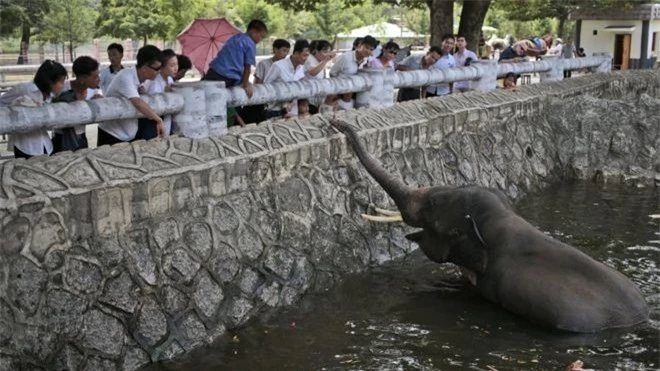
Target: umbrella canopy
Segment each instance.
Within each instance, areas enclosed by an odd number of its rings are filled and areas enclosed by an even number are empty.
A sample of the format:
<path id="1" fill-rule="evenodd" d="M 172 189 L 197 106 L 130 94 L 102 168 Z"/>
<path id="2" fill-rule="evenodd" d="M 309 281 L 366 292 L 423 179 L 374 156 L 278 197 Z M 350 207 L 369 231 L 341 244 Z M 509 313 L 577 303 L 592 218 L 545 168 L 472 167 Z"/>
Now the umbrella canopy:
<path id="1" fill-rule="evenodd" d="M 218 18 L 201 18 L 193 20 L 188 27 L 177 36 L 177 39 L 181 45 L 182 49 L 182 53 L 190 58 L 193 65 L 198 71 L 205 74 L 208 68 L 209 62 L 216 56 L 218 52 L 224 45 L 227 40 L 241 31 L 233 25 L 224 17 Z"/>

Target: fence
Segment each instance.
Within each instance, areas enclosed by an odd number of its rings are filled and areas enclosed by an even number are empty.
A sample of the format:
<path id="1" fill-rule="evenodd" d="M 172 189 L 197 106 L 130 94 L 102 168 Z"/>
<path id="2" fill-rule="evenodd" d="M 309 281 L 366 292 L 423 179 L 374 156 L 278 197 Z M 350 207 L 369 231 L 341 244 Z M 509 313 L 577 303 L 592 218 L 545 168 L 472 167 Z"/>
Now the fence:
<path id="1" fill-rule="evenodd" d="M 259 104 L 339 94 L 352 92 L 356 93 L 356 106 L 371 108 L 393 106 L 394 88 L 410 87 L 469 80 L 472 89 L 486 91 L 495 90 L 497 78 L 509 74 L 540 73 L 541 82 L 563 80 L 563 70 L 594 68 L 598 72 L 609 72 L 611 68 L 611 57 L 607 55 L 582 58 L 566 59 L 547 57 L 543 61 L 500 64 L 490 60 L 477 62 L 470 66 L 438 70 L 424 70 L 396 72 L 380 69 L 363 69 L 355 76 L 325 79 L 306 79 L 296 82 L 253 85 L 253 97 L 249 98 L 241 87 L 224 88 L 224 82 L 206 81 L 179 83 L 174 85 L 173 92 L 143 97 L 158 114 L 173 114 L 173 120 L 181 130 L 183 136 L 195 138 L 226 134 L 227 130 L 227 107 Z M 117 97 L 70 103 L 57 103 L 34 108 L 30 107 L 0 107 L 0 135 L 44 129 L 55 129 L 110 120 L 135 118 L 142 117 L 128 100 Z"/>

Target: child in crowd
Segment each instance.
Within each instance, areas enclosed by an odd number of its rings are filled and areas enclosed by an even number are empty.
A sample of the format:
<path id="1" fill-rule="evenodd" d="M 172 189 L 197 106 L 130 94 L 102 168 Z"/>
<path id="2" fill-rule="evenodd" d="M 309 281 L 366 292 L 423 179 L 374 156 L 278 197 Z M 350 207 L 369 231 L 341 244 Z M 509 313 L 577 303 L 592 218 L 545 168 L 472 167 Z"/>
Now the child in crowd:
<path id="1" fill-rule="evenodd" d="M 355 101 L 353 98 L 353 93 L 346 93 L 340 96 L 342 97 L 336 101 L 336 109 L 339 110 L 349 110 L 354 108 Z"/>
<path id="2" fill-rule="evenodd" d="M 37 71 L 32 82 L 23 83 L 17 85 L 0 97 L 0 107 L 16 105 L 35 107 L 50 103 L 53 97 L 58 95 L 62 92 L 67 75 L 67 71 L 60 63 L 50 60 L 46 60 L 41 65 Z M 46 129 L 38 129 L 33 131 L 22 133 L 10 134 L 8 142 L 8 150 L 13 150 L 16 158 L 29 158 L 34 156 L 49 155 L 53 152 L 53 145 Z"/>

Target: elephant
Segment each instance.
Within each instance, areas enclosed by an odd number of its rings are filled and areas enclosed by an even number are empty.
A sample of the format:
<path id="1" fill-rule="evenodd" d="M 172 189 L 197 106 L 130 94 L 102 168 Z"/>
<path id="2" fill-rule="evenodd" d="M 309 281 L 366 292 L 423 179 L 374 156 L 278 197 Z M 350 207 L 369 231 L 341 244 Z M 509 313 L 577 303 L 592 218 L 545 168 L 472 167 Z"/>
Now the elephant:
<path id="1" fill-rule="evenodd" d="M 496 189 L 473 185 L 456 187 L 436 186 L 413 188 L 388 172 L 368 151 L 361 141 L 355 128 L 344 121 L 334 118 L 329 123 L 346 136 L 358 158 L 367 171 L 394 201 L 400 213 L 400 220 L 410 226 L 422 229 L 406 236 L 410 240 L 417 243 L 427 258 L 438 263 L 452 262 L 458 266 L 479 294 L 507 310 L 536 324 L 570 332 L 591 333 L 607 329 L 628 327 L 645 322 L 649 317 L 649 307 L 637 286 L 623 274 L 596 260 L 574 247 L 556 240 L 540 231 L 516 213 L 506 195 Z"/>

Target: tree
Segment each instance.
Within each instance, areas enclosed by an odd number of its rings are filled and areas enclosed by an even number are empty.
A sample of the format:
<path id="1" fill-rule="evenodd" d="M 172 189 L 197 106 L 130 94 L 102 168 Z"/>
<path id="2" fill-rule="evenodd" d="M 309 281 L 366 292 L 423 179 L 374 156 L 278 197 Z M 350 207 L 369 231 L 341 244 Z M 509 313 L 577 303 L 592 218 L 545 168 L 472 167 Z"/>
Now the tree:
<path id="1" fill-rule="evenodd" d="M 482 27 L 491 2 L 490 0 L 464 0 L 461 15 L 458 34 L 465 36 L 467 41 L 467 48 L 474 51 L 478 51 L 479 42 L 481 35 L 481 29 Z"/>
<path id="2" fill-rule="evenodd" d="M 44 15 L 48 10 L 49 1 L 45 0 L 0 0 L 0 34 L 5 35 L 12 34 L 19 29 L 21 36 L 20 50 L 17 64 L 28 64 L 28 53 L 31 35 L 37 30 L 44 18 Z"/>
<path id="3" fill-rule="evenodd" d="M 572 10 L 580 7 L 605 8 L 625 8 L 649 2 L 641 0 L 542 0 L 498 0 L 494 3 L 497 8 L 505 11 L 509 19 L 524 21 L 538 20 L 548 18 L 553 18 L 557 19 L 559 23 L 557 33 L 559 37 L 565 37 L 565 27 L 569 15 Z"/>
<path id="4" fill-rule="evenodd" d="M 213 13 L 213 5 L 217 2 L 212 0 L 161 0 L 163 9 L 172 15 L 170 27 L 166 34 L 166 38 L 169 40 L 174 40 L 178 34 L 184 30 L 190 23 L 190 22 L 196 18 L 207 16 L 211 16 Z"/>
<path id="5" fill-rule="evenodd" d="M 427 6 L 429 10 L 430 24 L 431 44 L 435 45 L 439 44 L 444 34 L 453 34 L 453 28 L 454 0 L 373 0 L 379 3 L 401 6 L 412 9 L 418 9 Z M 466 34 L 471 35 L 477 34 L 477 39 L 470 43 L 478 42 L 478 37 L 482 24 L 478 24 L 480 17 L 483 24 L 483 19 L 482 12 L 484 16 L 492 0 L 464 0 L 463 3 L 474 3 L 467 6 L 478 14 L 476 16 L 469 14 L 465 14 L 466 19 L 466 23 L 463 29 Z M 303 9 L 308 10 L 317 11 L 320 5 L 325 3 L 325 0 L 266 0 L 271 3 L 280 5 L 286 9 L 299 10 Z M 344 0 L 344 8 L 354 5 L 362 4 L 365 0 Z"/>
<path id="6" fill-rule="evenodd" d="M 82 43 L 86 42 L 93 36 L 94 26 L 98 13 L 91 3 L 87 0 L 50 0 L 50 8 L 44 20 L 42 29 L 37 36 L 40 40 L 63 44 L 68 43 L 69 55 L 71 61 L 73 61 L 75 48 Z"/>
<path id="7" fill-rule="evenodd" d="M 172 11 L 165 8 L 162 0 L 102 0 L 100 12 L 97 22 L 99 35 L 105 35 L 122 38 L 143 39 L 143 44 L 147 44 L 149 38 L 159 37 L 165 39 L 172 29 L 174 22 Z"/>

